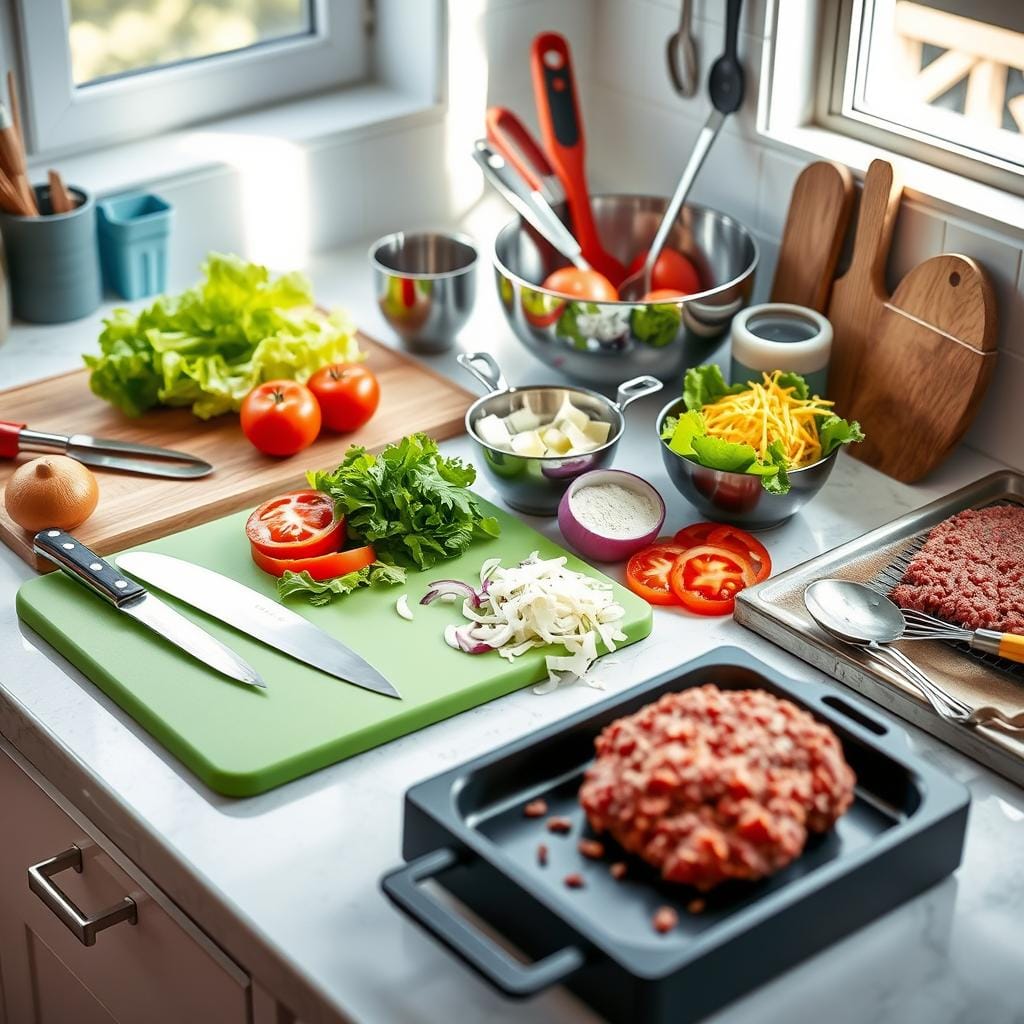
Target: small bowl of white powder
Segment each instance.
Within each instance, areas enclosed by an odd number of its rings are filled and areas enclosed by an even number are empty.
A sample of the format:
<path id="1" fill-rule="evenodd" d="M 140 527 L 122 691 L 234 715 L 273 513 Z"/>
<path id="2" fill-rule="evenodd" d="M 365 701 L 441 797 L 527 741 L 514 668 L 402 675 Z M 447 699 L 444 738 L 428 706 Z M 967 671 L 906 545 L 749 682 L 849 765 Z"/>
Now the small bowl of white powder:
<path id="1" fill-rule="evenodd" d="M 607 562 L 622 561 L 657 538 L 664 521 L 666 509 L 662 497 L 652 485 L 640 477 L 620 470 L 596 470 L 578 477 L 563 495 L 558 510 L 558 521 L 564 539 L 585 557 L 594 561 Z"/>

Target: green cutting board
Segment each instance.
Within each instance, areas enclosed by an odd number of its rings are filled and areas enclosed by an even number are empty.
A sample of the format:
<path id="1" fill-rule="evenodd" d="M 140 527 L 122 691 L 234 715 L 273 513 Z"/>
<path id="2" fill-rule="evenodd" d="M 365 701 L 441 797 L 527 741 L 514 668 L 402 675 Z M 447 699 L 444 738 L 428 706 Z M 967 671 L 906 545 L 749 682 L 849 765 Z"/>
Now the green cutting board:
<path id="1" fill-rule="evenodd" d="M 293 660 L 170 598 L 165 599 L 249 661 L 268 683 L 265 692 L 224 680 L 60 572 L 27 581 L 17 594 L 18 615 L 215 791 L 232 796 L 252 796 L 545 678 L 544 649 L 533 650 L 511 664 L 494 653 L 473 656 L 450 649 L 442 638 L 446 624 L 463 621 L 459 607 L 439 602 L 424 608 L 417 604 L 429 581 L 444 577 L 477 581 L 483 559 L 497 555 L 508 565 L 538 550 L 545 558 L 568 553 L 504 511 L 492 509 L 502 526 L 499 539 L 475 543 L 465 555 L 423 574 L 412 574 L 404 587 L 365 589 L 319 609 L 293 598 L 288 605 L 354 649 L 383 672 L 402 694 L 402 700 L 382 696 L 336 679 Z M 243 512 L 146 544 L 142 549 L 176 556 L 221 573 L 267 595 L 275 595 L 274 581 L 252 565 L 243 527 L 248 514 Z M 616 598 L 625 610 L 624 631 L 632 643 L 649 635 L 653 619 L 647 603 L 615 583 Z M 404 591 L 416 616 L 411 623 L 397 616 L 394 603 Z M 569 555 L 569 566 L 603 579 L 594 569 Z"/>

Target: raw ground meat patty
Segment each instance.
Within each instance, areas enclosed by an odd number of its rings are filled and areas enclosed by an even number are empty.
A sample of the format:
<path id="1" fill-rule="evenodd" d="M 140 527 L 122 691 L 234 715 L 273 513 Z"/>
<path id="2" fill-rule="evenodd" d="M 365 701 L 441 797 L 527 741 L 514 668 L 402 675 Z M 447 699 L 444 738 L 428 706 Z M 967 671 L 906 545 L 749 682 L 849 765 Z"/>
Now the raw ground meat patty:
<path id="1" fill-rule="evenodd" d="M 901 607 L 926 612 L 958 625 L 1024 634 L 1024 506 L 1008 505 L 961 512 L 931 529 L 924 545 L 908 566 L 902 581 L 892 592 L 892 599 Z"/>
<path id="2" fill-rule="evenodd" d="M 728 879 L 757 879 L 778 871 L 802 852 L 808 831 L 825 832 L 851 805 L 855 780 L 833 731 L 793 704 L 760 690 L 723 691 L 710 684 L 669 694 L 606 727 L 595 741 L 597 759 L 586 772 L 579 798 L 593 828 L 599 833 L 607 831 L 624 847 L 656 867 L 665 879 L 707 890 Z"/>

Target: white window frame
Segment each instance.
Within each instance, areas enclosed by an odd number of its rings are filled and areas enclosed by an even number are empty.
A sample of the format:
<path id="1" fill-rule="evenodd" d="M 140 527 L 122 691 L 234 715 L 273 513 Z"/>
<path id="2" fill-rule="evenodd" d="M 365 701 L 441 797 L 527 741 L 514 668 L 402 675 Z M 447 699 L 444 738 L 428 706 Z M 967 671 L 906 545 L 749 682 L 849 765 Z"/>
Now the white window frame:
<path id="1" fill-rule="evenodd" d="M 814 108 L 814 120 L 824 128 L 975 180 L 1018 195 L 1024 195 L 1024 175 L 1019 165 L 947 137 L 937 143 L 943 120 L 953 116 L 937 110 L 930 120 L 935 129 L 933 133 L 900 123 L 857 108 L 854 93 L 858 63 L 867 60 L 860 44 L 859 34 L 852 31 L 854 25 L 861 25 L 866 14 L 870 14 L 873 0 L 837 0 L 824 6 L 821 29 L 822 51 L 825 61 L 819 71 Z"/>
<path id="2" fill-rule="evenodd" d="M 240 50 L 129 74 L 76 87 L 73 82 L 68 41 L 69 7 L 67 0 L 14 0 L 18 19 L 24 80 L 23 101 L 33 154 L 63 154 L 150 135 L 364 79 L 370 71 L 366 0 L 312 0 L 314 29 L 311 33 L 256 45 Z"/>

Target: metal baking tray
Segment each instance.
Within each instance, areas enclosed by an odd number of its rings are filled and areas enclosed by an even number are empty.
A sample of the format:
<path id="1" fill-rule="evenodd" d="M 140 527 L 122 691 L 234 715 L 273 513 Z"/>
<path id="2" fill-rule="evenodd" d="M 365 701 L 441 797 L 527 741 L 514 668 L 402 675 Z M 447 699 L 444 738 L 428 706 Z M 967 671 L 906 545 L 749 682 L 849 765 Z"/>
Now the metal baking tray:
<path id="1" fill-rule="evenodd" d="M 632 1024 L 682 1024 L 699 1019 L 944 878 L 960 863 L 969 801 L 966 789 L 911 754 L 905 733 L 858 702 L 820 684 L 791 681 L 738 649 L 723 648 L 487 755 L 412 787 L 405 798 L 403 853 L 409 863 L 383 877 L 383 890 L 398 906 L 502 993 L 523 998 L 562 982 L 611 1021 Z M 578 839 L 590 833 L 576 796 L 601 728 L 667 693 L 710 681 L 722 688 L 761 688 L 804 707 L 834 730 L 857 777 L 856 801 L 829 833 L 810 837 L 803 854 L 782 872 L 759 882 L 732 882 L 705 895 L 706 910 L 692 915 L 684 909 L 697 890 L 665 882 L 637 859 L 621 853 L 630 870 L 623 882 L 612 879 L 607 862 L 619 858 L 611 839 L 606 861 L 585 860 L 577 850 Z M 432 879 L 532 959 L 523 963 L 421 884 Z M 525 818 L 524 804 L 539 797 L 547 801 L 550 813 L 572 819 L 569 836 L 550 835 L 542 818 Z M 678 909 L 680 924 L 666 936 L 654 932 L 651 916 L 662 904 Z M 585 887 L 569 890 L 562 880 L 571 871 L 584 875 Z M 537 863 L 538 844 L 549 847 L 548 865 Z"/>
<path id="2" fill-rule="evenodd" d="M 803 606 L 803 591 L 816 579 L 835 577 L 871 582 L 915 536 L 962 510 L 1008 502 L 1024 505 L 1024 474 L 1001 470 L 742 592 L 737 597 L 734 619 L 889 710 L 1020 785 L 1024 785 L 1024 737 L 989 726 L 973 728 L 952 724 L 940 718 L 917 691 L 896 674 L 854 647 L 841 643 L 818 628 Z M 1006 671 L 1003 659 L 969 657 L 963 650 L 943 642 L 915 641 L 897 645 L 949 691 L 973 706 L 992 704 L 1011 714 L 1024 711 L 1024 690 L 1019 673 Z"/>

